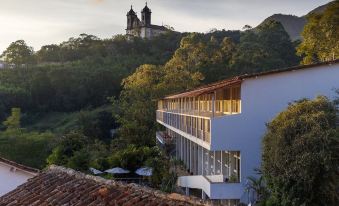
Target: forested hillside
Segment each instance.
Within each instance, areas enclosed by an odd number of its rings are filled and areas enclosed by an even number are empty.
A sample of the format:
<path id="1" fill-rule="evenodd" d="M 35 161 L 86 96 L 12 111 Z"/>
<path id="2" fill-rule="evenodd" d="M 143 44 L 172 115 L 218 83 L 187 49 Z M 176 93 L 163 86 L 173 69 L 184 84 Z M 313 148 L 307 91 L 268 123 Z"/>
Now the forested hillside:
<path id="1" fill-rule="evenodd" d="M 101 40 L 94 36 L 90 35 L 82 34 L 77 38 L 70 38 L 69 40 L 58 45 L 51 45 L 43 46 L 37 53 L 29 52 L 24 52 L 31 49 L 21 40 L 12 43 L 3 54 L 4 59 L 10 64 L 17 65 L 12 68 L 4 69 L 0 71 L 0 120 L 3 120 L 9 113 L 11 107 L 19 107 L 25 112 L 68 112 L 77 111 L 83 108 L 90 107 L 97 107 L 109 103 L 107 97 L 118 96 L 121 89 L 121 80 L 132 73 L 136 67 L 142 64 L 163 64 L 170 58 L 178 46 L 181 38 L 183 34 L 173 32 L 158 38 L 151 40 L 144 40 L 136 39 L 130 42 L 123 36 L 118 35 L 111 39 Z M 16 51 L 22 51 L 19 54 L 15 55 Z"/>
<path id="2" fill-rule="evenodd" d="M 8 68 L 0 70 L 0 119 L 2 123 L 0 135 L 0 156 L 35 167 L 42 168 L 49 164 L 63 165 L 86 172 L 90 166 L 102 170 L 117 166 L 132 170 L 142 166 L 148 166 L 156 168 L 150 184 L 166 191 L 171 191 L 176 175 L 169 173 L 169 161 L 155 146 L 155 132 L 158 126 L 155 121 L 156 100 L 168 94 L 186 90 L 199 85 L 241 74 L 267 71 L 297 65 L 301 62 L 310 63 L 321 61 L 330 54 L 323 52 L 322 46 L 331 47 L 320 39 L 312 39 L 314 30 L 312 26 L 314 21 L 331 22 L 323 25 L 322 30 L 330 30 L 334 33 L 330 38 L 331 42 L 338 41 L 337 33 L 333 32 L 331 28 L 338 29 L 338 23 L 332 17 L 336 6 L 325 11 L 325 15 L 313 17 L 302 35 L 309 40 L 299 45 L 294 44 L 280 22 L 268 21 L 253 30 L 235 31 L 212 31 L 208 33 L 185 33 L 169 32 L 151 40 L 135 39 L 129 40 L 124 36 L 120 35 L 103 40 L 91 35 L 83 34 L 76 38 L 72 38 L 58 45 L 47 45 L 35 52 L 22 40 L 12 43 L 2 55 Z M 319 51 L 309 47 L 315 40 L 320 44 Z M 334 44 L 331 52 L 336 52 L 338 47 Z"/>

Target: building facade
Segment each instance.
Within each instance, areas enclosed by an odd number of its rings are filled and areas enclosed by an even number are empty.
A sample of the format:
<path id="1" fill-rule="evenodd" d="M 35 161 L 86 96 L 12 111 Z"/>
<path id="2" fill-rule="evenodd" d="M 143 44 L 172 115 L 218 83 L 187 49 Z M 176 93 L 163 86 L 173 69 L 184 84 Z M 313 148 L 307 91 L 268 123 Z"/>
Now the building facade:
<path id="1" fill-rule="evenodd" d="M 132 5 L 130 10 L 127 14 L 127 22 L 126 35 L 129 37 L 137 37 L 149 39 L 164 33 L 168 31 L 167 27 L 162 26 L 154 25 L 151 24 L 151 11 L 148 7 L 146 2 L 146 6 L 142 9 L 141 14 L 141 22 L 137 15 L 134 11 L 132 7 Z"/>
<path id="2" fill-rule="evenodd" d="M 271 121 L 277 114 L 287 108 L 288 104 L 297 100 L 304 98 L 312 99 L 319 95 L 324 95 L 330 98 L 335 98 L 335 88 L 339 88 L 339 61 L 333 61 L 314 65 L 302 66 L 276 71 L 250 75 L 239 76 L 232 79 L 225 80 L 182 93 L 168 96 L 158 101 L 157 122 L 164 126 L 164 131 L 157 132 L 156 137 L 159 145 L 173 144 L 175 157 L 183 162 L 188 171 L 188 175 L 179 177 L 177 184 L 184 189 L 188 195 L 193 189 L 201 191 L 202 198 L 207 198 L 225 205 L 236 205 L 240 202 L 247 203 L 250 197 L 245 191 L 248 176 L 256 176 L 255 169 L 260 167 L 261 159 L 261 141 L 266 129 L 266 123 Z"/>

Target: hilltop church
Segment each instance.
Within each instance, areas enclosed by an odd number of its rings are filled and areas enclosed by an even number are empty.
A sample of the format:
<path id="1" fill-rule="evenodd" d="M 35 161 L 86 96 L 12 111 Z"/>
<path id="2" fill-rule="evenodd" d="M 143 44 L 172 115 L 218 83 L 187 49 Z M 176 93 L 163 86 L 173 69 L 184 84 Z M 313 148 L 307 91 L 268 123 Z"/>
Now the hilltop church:
<path id="1" fill-rule="evenodd" d="M 141 22 L 139 19 L 136 13 L 133 9 L 132 5 L 130 10 L 127 14 L 127 24 L 126 35 L 130 37 L 134 36 L 135 37 L 150 39 L 161 34 L 169 30 L 167 28 L 163 26 L 153 25 L 151 23 L 151 11 L 148 7 L 146 2 L 146 6 L 142 9 L 141 14 Z"/>

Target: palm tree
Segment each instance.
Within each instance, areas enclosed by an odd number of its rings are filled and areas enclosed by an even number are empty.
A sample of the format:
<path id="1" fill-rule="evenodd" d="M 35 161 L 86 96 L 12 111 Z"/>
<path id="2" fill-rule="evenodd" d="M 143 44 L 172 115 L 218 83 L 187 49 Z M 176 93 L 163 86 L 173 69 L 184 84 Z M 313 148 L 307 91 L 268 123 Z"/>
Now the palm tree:
<path id="1" fill-rule="evenodd" d="M 254 201 L 254 203 L 258 203 L 266 199 L 268 194 L 268 190 L 267 190 L 265 182 L 260 170 L 258 169 L 256 169 L 257 172 L 260 176 L 257 178 L 253 176 L 251 176 L 247 178 L 248 182 L 246 186 L 246 190 L 248 193 L 249 194 L 252 192 Z M 250 198 L 250 197 L 248 194 L 248 198 Z M 250 200 L 249 201 L 250 203 Z"/>

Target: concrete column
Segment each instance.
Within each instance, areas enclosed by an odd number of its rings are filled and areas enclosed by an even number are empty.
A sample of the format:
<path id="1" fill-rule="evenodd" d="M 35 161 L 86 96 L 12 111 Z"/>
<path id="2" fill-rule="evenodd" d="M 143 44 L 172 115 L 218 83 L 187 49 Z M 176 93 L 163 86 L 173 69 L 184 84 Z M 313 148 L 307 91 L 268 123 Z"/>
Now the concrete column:
<path id="1" fill-rule="evenodd" d="M 201 152 L 201 147 L 197 145 L 197 149 L 198 157 L 197 155 L 198 159 L 197 172 L 197 174 L 201 175 L 202 173 L 201 168 L 202 170 L 201 163 L 202 165 Z"/>
<path id="2" fill-rule="evenodd" d="M 201 148 L 201 153 L 202 157 L 201 155 L 202 161 L 202 175 L 205 175 L 204 166 L 205 162 L 204 157 L 204 150 L 202 146 Z"/>
<path id="3" fill-rule="evenodd" d="M 220 172 L 222 176 L 223 174 L 223 158 L 221 157 L 223 157 L 222 153 L 224 152 L 222 151 L 220 151 Z"/>
<path id="4" fill-rule="evenodd" d="M 188 141 L 190 142 L 190 172 L 193 172 L 194 170 L 193 158 L 194 156 L 194 150 L 192 141 Z"/>
<path id="5" fill-rule="evenodd" d="M 174 139 L 175 137 L 175 159 L 179 159 L 179 144 L 178 137 L 175 135 Z"/>
<path id="6" fill-rule="evenodd" d="M 214 117 L 215 111 L 215 94 L 213 94 L 212 97 L 212 117 Z"/>
<path id="7" fill-rule="evenodd" d="M 186 138 L 184 137 L 182 138 L 183 140 L 184 145 L 183 148 L 184 162 L 187 169 L 187 164 L 186 160 L 187 154 L 186 142 Z"/>
<path id="8" fill-rule="evenodd" d="M 183 138 L 184 137 L 180 136 L 181 148 L 181 155 L 180 153 L 181 158 L 180 158 L 183 162 L 184 158 L 184 154 L 183 151 L 184 151 L 183 147 L 184 145 Z"/>
<path id="9" fill-rule="evenodd" d="M 189 196 L 189 188 L 187 187 L 185 187 L 185 192 L 186 196 Z"/>
<path id="10" fill-rule="evenodd" d="M 230 151 L 228 154 L 228 159 L 229 173 L 229 178 L 232 174 L 232 163 L 233 161 L 232 154 Z"/>
<path id="11" fill-rule="evenodd" d="M 206 195 L 204 191 L 202 189 L 202 194 L 201 199 L 206 200 Z"/>
<path id="12" fill-rule="evenodd" d="M 210 175 L 211 173 L 211 166 L 210 157 L 210 153 L 207 149 L 206 152 L 208 154 L 204 154 L 207 156 L 207 174 L 205 175 Z"/>
<path id="13" fill-rule="evenodd" d="M 189 171 L 190 169 L 190 154 L 191 156 L 190 151 L 191 153 L 190 146 L 190 142 L 191 141 L 187 140 L 187 167 Z"/>

